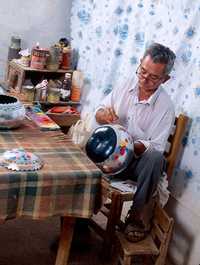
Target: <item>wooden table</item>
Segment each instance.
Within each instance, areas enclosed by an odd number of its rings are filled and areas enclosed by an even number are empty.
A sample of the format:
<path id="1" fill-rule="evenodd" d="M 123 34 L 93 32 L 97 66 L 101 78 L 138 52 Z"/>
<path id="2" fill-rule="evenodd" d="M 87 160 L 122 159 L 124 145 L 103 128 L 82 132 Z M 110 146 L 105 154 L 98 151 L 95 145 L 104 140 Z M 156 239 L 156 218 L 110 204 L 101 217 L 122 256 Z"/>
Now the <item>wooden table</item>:
<path id="1" fill-rule="evenodd" d="M 101 172 L 87 157 L 79 148 L 74 145 L 68 137 L 59 131 L 51 132 L 42 132 L 30 121 L 26 120 L 22 126 L 14 130 L 0 130 L 0 154 L 7 150 L 14 148 L 23 148 L 38 155 L 43 161 L 44 165 L 42 170 L 26 172 L 12 171 L 0 166 L 0 218 L 2 221 L 13 218 L 22 217 L 28 217 L 34 219 L 41 219 L 53 216 L 63 216 L 63 222 L 58 250 L 55 265 L 67 265 L 72 237 L 75 218 L 79 217 L 88 218 L 101 207 Z"/>

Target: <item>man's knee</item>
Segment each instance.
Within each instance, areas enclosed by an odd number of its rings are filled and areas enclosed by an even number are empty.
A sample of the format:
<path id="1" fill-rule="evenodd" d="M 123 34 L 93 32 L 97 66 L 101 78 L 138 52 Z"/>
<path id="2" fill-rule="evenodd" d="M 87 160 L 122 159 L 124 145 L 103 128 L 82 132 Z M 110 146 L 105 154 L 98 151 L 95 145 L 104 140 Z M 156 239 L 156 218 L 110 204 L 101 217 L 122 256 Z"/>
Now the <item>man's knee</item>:
<path id="1" fill-rule="evenodd" d="M 153 163 L 158 164 L 163 163 L 163 161 L 164 159 L 165 161 L 164 156 L 160 151 L 153 149 L 149 149 L 144 153 L 143 158 L 147 160 L 151 160 Z"/>

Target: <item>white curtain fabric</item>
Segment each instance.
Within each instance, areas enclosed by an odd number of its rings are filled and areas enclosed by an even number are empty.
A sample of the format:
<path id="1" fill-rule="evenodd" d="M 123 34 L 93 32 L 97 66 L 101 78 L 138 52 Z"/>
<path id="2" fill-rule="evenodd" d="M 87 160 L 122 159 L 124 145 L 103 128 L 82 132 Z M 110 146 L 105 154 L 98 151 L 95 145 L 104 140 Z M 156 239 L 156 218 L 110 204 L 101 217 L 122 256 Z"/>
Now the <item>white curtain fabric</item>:
<path id="1" fill-rule="evenodd" d="M 147 45 L 154 41 L 168 46 L 176 53 L 177 57 L 171 80 L 166 83 L 165 87 L 166 91 L 170 94 L 175 105 L 177 115 L 181 112 L 187 114 L 190 118 L 190 123 L 188 126 L 188 132 L 183 142 L 184 152 L 179 164 L 171 181 L 171 190 L 174 196 L 199 214 L 200 210 L 200 204 L 196 203 L 200 198 L 200 81 L 200 33 L 199 29 L 200 19 L 200 2 L 196 0 L 184 0 L 180 1 L 168 0 L 74 0 L 72 6 L 71 28 L 72 40 L 72 46 L 79 51 L 80 59 L 79 58 L 78 68 L 83 71 L 85 77 L 84 86 L 82 92 L 82 114 L 93 111 L 101 101 L 114 87 L 119 85 L 129 76 L 134 74 L 139 63 L 142 55 Z"/>

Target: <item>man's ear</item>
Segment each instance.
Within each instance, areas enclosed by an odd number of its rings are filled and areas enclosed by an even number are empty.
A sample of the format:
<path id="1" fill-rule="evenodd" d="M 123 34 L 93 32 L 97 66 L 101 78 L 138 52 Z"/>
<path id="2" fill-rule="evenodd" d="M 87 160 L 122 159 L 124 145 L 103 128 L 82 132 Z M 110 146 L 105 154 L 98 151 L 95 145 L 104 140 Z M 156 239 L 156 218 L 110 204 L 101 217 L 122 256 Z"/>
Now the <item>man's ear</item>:
<path id="1" fill-rule="evenodd" d="M 161 83 L 164 83 L 168 81 L 171 77 L 168 75 L 167 75 L 163 78 L 163 82 Z"/>

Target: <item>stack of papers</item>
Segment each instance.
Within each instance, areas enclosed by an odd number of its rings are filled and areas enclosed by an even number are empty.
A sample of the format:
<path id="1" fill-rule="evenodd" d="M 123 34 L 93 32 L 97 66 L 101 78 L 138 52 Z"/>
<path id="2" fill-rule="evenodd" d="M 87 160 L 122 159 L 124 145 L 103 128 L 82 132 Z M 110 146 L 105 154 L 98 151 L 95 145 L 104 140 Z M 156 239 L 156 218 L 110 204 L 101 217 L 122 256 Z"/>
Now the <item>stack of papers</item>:
<path id="1" fill-rule="evenodd" d="M 131 180 L 124 180 L 126 181 L 122 180 L 124 181 L 118 180 L 111 180 L 110 185 L 110 186 L 123 192 L 131 192 L 135 193 L 137 189 L 137 187 L 136 182 L 135 182 Z"/>

